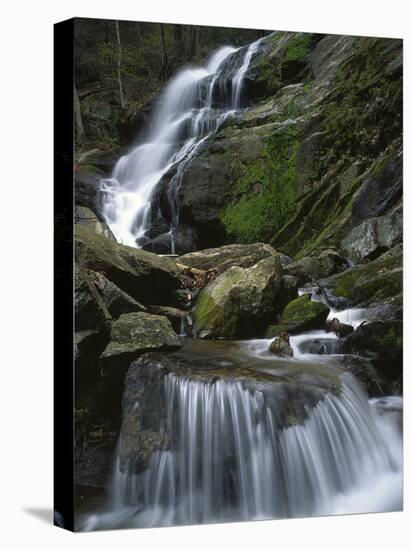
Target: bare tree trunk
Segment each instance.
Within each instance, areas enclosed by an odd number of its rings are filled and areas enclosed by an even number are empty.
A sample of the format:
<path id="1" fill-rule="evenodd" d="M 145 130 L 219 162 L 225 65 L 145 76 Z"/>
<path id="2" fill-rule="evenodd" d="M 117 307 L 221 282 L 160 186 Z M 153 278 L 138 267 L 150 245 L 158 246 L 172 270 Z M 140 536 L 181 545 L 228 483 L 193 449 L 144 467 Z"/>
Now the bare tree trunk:
<path id="1" fill-rule="evenodd" d="M 168 75 L 168 56 L 166 43 L 164 29 L 162 22 L 158 25 L 160 26 L 160 30 L 162 46 L 163 56 L 162 60 L 162 64 L 160 73 L 160 77 L 161 81 L 166 80 L 166 79 Z"/>
<path id="2" fill-rule="evenodd" d="M 115 24 L 116 33 L 118 48 L 117 71 L 117 76 L 119 88 L 119 95 L 121 107 L 123 110 L 125 107 L 121 75 L 121 67 L 122 55 L 121 42 L 119 28 L 119 23 L 116 19 Z"/>
<path id="3" fill-rule="evenodd" d="M 174 28 L 174 34 L 175 48 L 177 53 L 177 57 L 180 63 L 182 63 L 185 59 L 184 43 L 183 32 L 183 26 L 175 23 Z"/>
<path id="4" fill-rule="evenodd" d="M 84 136 L 84 130 L 81 112 L 80 102 L 76 86 L 76 84 L 74 84 L 74 100 L 75 122 L 75 130 L 76 138 L 79 142 Z"/>

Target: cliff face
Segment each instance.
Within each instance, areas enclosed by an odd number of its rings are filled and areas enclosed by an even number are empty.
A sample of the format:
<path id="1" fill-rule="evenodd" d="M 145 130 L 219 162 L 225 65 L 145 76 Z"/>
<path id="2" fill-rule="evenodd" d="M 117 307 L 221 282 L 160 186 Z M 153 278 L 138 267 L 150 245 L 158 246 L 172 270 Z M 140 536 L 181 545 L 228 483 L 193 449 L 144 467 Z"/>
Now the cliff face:
<path id="1" fill-rule="evenodd" d="M 356 261 L 371 258 L 396 244 L 401 239 L 402 153 L 402 40 L 288 33 L 280 33 L 266 37 L 246 76 L 245 92 L 249 107 L 236 119 L 232 119 L 211 139 L 185 172 L 179 192 L 181 224 L 201 248 L 231 243 L 269 242 L 281 252 L 298 257 L 314 253 L 319 247 L 334 246 Z M 166 221 L 169 216 L 165 195 L 168 182 L 167 176 L 159 186 L 156 197 Z M 385 240 L 385 227 L 390 227 L 393 238 Z M 358 245 L 352 248 L 353 235 L 357 236 Z M 369 219 L 369 232 L 362 229 Z"/>

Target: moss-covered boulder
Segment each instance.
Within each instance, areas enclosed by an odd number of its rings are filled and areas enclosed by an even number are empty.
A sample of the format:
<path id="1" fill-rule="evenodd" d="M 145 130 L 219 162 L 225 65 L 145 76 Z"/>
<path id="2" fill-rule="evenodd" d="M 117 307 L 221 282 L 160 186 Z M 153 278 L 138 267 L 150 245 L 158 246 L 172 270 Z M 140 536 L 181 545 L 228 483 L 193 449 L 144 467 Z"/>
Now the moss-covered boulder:
<path id="1" fill-rule="evenodd" d="M 181 342 L 174 331 L 170 322 L 167 318 L 163 316 L 150 314 L 143 312 L 122 314 L 119 318 L 111 323 L 110 334 L 110 341 L 100 357 L 104 360 L 110 360 L 127 357 L 130 358 L 136 356 L 140 353 L 150 350 L 168 350 L 177 349 L 181 346 Z"/>
<path id="2" fill-rule="evenodd" d="M 403 253 L 401 245 L 398 245 L 368 264 L 357 265 L 341 273 L 320 281 L 320 285 L 329 299 L 335 306 L 343 308 L 354 306 L 370 306 L 382 303 L 391 299 L 398 299 L 402 292 L 403 284 Z"/>
<path id="3" fill-rule="evenodd" d="M 284 357 L 293 356 L 293 351 L 290 345 L 289 341 L 289 337 L 288 333 L 281 333 L 279 336 L 274 338 L 270 345 L 269 351 L 275 355 Z"/>
<path id="4" fill-rule="evenodd" d="M 203 270 L 209 270 L 213 269 L 220 274 L 227 270 L 228 268 L 236 266 L 245 268 L 254 265 L 259 261 L 263 259 L 277 254 L 274 248 L 267 244 L 261 243 L 255 243 L 250 245 L 232 244 L 216 248 L 212 248 L 186 254 L 179 257 L 177 261 L 183 265 Z"/>
<path id="5" fill-rule="evenodd" d="M 274 311 L 283 307 L 282 284 L 282 267 L 279 255 L 273 255 L 248 268 L 234 267 L 230 268 L 205 287 L 200 294 L 194 310 L 194 326 L 196 334 L 213 338 L 220 337 L 232 338 L 237 337 L 249 337 L 261 334 Z"/>
<path id="6" fill-rule="evenodd" d="M 278 322 L 269 326 L 267 330 L 267 337 L 272 337 L 277 336 L 283 333 L 295 334 L 311 330 L 324 328 L 325 322 L 329 313 L 329 308 L 324 304 L 320 302 L 312 302 L 309 294 L 304 294 L 287 304 L 282 313 Z"/>
<path id="7" fill-rule="evenodd" d="M 146 303 L 159 304 L 167 304 L 173 301 L 173 291 L 179 288 L 180 282 L 178 269 L 174 261 L 166 257 L 161 257 L 155 254 L 119 244 L 89 231 L 81 226 L 77 226 L 75 233 L 75 255 L 77 263 L 84 268 L 99 272 L 136 300 Z"/>

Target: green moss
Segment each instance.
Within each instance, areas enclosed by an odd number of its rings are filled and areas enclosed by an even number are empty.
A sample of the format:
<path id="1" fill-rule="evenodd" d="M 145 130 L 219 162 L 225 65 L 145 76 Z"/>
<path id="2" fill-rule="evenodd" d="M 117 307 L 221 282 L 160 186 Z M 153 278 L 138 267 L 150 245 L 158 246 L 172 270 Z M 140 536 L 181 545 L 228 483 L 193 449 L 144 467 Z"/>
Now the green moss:
<path id="1" fill-rule="evenodd" d="M 231 240 L 236 242 L 249 243 L 268 240 L 275 231 L 284 224 L 294 207 L 295 195 L 296 170 L 298 143 L 296 128 L 288 127 L 272 135 L 265 147 L 261 158 L 253 162 L 247 167 L 246 174 L 235 183 L 232 193 L 232 202 L 221 211 L 220 218 Z"/>
<path id="2" fill-rule="evenodd" d="M 285 332 L 293 334 L 299 332 L 319 328 L 323 326 L 330 310 L 323 303 L 311 301 L 309 294 L 305 294 L 289 302 L 284 309 L 278 323 L 270 326 L 267 330 L 267 337 L 273 337 Z"/>
<path id="3" fill-rule="evenodd" d="M 402 87 L 400 79 L 391 78 L 383 69 L 395 56 L 395 49 L 401 49 L 401 41 L 393 40 L 391 44 L 380 39 L 365 38 L 357 40 L 354 54 L 343 62 L 337 74 L 335 91 L 324 112 L 323 129 L 326 133 L 325 144 L 325 160 L 329 162 L 344 155 L 355 156 L 362 154 L 377 156 L 377 143 L 383 139 L 387 143 L 394 137 L 400 135 L 401 125 Z M 377 139 L 371 139 L 377 135 Z"/>
<path id="4" fill-rule="evenodd" d="M 284 57 L 283 61 L 304 61 L 308 54 L 310 46 L 311 34 L 296 34 L 289 40 L 286 48 L 284 53 Z"/>
<path id="5" fill-rule="evenodd" d="M 394 296 L 396 296 L 402 292 L 402 261 L 401 250 L 397 246 L 394 253 L 389 252 L 366 265 L 357 266 L 333 277 L 332 282 L 331 290 L 334 295 L 343 297 L 353 304 L 372 303 L 379 302 Z"/>

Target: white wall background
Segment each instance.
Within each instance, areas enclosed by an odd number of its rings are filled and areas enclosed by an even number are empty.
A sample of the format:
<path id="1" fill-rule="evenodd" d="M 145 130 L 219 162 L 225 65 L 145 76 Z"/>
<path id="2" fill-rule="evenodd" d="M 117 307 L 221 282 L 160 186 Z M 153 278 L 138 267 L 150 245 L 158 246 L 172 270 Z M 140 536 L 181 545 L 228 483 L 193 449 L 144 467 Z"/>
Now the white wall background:
<path id="1" fill-rule="evenodd" d="M 224 526 L 186 527 L 137 531 L 120 531 L 74 535 L 53 527 L 43 517 L 51 516 L 52 500 L 52 135 L 52 23 L 77 16 L 188 23 L 288 30 L 403 37 L 405 41 L 405 90 L 412 92 L 412 20 L 408 0 L 328 0 L 252 0 L 245 2 L 238 0 L 151 0 L 146 2 L 134 0 L 40 0 L 34 1 L 10 0 L 2 5 L 0 36 L 1 69 L 0 102 L 1 161 L 0 178 L 0 278 L 0 322 L 1 326 L 0 381 L 1 430 L 0 435 L 0 545 L 5 549 L 34 547 L 43 549 L 92 548 L 161 548 L 170 549 L 273 548 L 333 550 L 371 548 L 375 550 L 412 548 L 412 510 L 411 379 L 412 346 L 406 338 L 405 380 L 408 395 L 406 401 L 405 513 L 249 523 Z M 410 240 L 412 223 L 408 213 L 413 206 L 409 189 L 412 171 L 410 161 L 405 170 L 406 234 Z M 411 110 L 406 92 L 405 116 L 407 160 L 411 153 Z M 410 306 L 406 314 L 406 337 L 410 333 Z M 411 262 L 406 260 L 406 281 L 410 280 Z M 411 304 L 411 294 L 406 286 L 406 306 Z"/>

